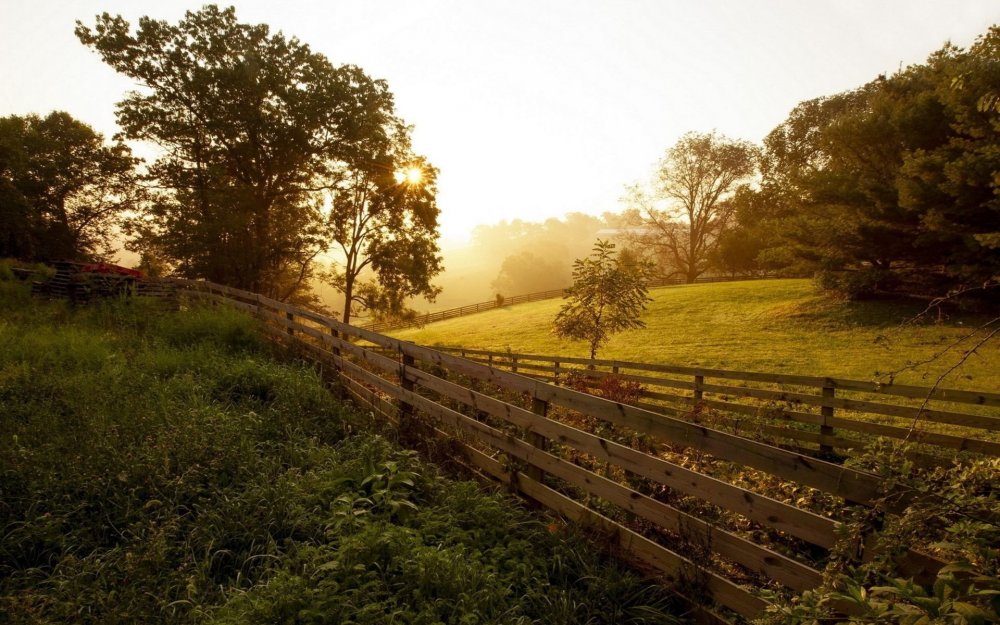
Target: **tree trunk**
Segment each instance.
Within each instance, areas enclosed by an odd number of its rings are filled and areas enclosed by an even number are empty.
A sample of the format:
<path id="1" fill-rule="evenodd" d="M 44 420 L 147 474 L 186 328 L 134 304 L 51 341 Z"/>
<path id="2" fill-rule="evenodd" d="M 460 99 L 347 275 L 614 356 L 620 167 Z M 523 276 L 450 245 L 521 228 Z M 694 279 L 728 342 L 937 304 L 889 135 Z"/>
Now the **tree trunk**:
<path id="1" fill-rule="evenodd" d="M 346 324 L 350 324 L 351 314 L 351 308 L 353 293 L 354 278 L 348 273 L 345 277 L 344 293 L 345 301 L 342 320 Z"/>

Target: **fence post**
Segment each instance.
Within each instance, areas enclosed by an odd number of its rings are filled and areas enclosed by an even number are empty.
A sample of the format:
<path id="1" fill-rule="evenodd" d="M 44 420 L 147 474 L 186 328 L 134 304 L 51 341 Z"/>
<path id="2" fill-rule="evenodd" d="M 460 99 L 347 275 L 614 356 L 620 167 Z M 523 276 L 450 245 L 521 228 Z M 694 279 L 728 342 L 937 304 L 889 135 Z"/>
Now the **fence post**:
<path id="1" fill-rule="evenodd" d="M 341 350 L 339 346 L 335 344 L 331 346 L 331 351 L 335 357 L 333 364 L 341 399 L 348 399 L 349 394 L 345 380 L 345 375 L 339 359 L 342 358 Z M 338 330 L 331 326 L 330 333 L 333 338 L 339 340 L 341 335 Z"/>
<path id="2" fill-rule="evenodd" d="M 820 427 L 820 435 L 832 436 L 835 434 L 833 425 L 829 425 L 829 421 L 834 415 L 834 407 L 831 405 L 823 405 L 821 409 L 821 414 L 823 418 L 823 423 Z M 835 388 L 830 381 L 827 381 L 822 388 L 822 395 L 824 399 L 833 399 L 835 395 Z M 834 453 L 834 448 L 830 445 L 820 443 L 820 451 L 824 453 Z"/>
<path id="3" fill-rule="evenodd" d="M 335 356 L 340 357 L 341 353 L 340 347 L 335 344 L 331 346 L 331 351 Z M 330 329 L 330 333 L 333 338 L 339 340 L 340 336 L 338 330 L 331 326 Z M 340 367 L 338 362 L 337 367 L 338 371 Z"/>
<path id="4" fill-rule="evenodd" d="M 286 319 L 291 322 L 294 321 L 294 315 L 290 312 L 286 312 Z M 294 336 L 294 329 L 290 327 L 286 327 L 286 331 L 289 336 Z"/>
<path id="5" fill-rule="evenodd" d="M 517 372 L 517 357 L 515 356 L 511 356 L 511 371 L 515 373 Z"/>
<path id="6" fill-rule="evenodd" d="M 614 365 L 612 365 L 612 374 L 616 374 L 615 375 L 619 374 L 619 372 L 620 370 L 618 365 L 616 364 Z"/>
<path id="7" fill-rule="evenodd" d="M 528 442 L 535 447 L 543 451 L 547 451 L 548 447 L 548 439 L 541 435 L 529 429 L 527 436 Z M 538 415 L 542 418 L 546 418 L 548 406 L 548 402 L 534 397 L 532 399 L 532 412 Z M 525 474 L 532 479 L 542 484 L 544 477 L 544 473 L 541 468 L 529 464 L 525 469 Z"/>
<path id="8" fill-rule="evenodd" d="M 488 356 L 488 366 L 491 368 L 493 368 L 493 355 L 491 352 Z"/>
<path id="9" fill-rule="evenodd" d="M 553 381 L 554 385 L 559 386 L 560 384 L 560 361 L 554 361 Z"/>
<path id="10" fill-rule="evenodd" d="M 704 383 L 704 376 L 700 375 L 694 375 L 694 401 L 696 405 L 701 402 L 703 398 L 703 394 L 702 387 Z"/>
<path id="11" fill-rule="evenodd" d="M 403 353 L 401 360 L 401 365 L 399 375 L 401 388 L 407 391 L 414 391 L 414 383 L 406 377 L 406 368 L 409 366 L 414 366 L 415 362 L 413 357 Z M 400 421 L 401 429 L 405 429 L 409 425 L 414 414 L 414 406 L 404 400 L 400 400 Z"/>

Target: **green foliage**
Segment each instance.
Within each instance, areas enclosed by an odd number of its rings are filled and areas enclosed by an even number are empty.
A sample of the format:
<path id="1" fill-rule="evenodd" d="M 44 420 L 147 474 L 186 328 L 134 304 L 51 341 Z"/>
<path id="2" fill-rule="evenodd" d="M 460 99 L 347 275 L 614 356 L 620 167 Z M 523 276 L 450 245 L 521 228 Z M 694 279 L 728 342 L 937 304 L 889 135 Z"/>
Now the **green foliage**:
<path id="1" fill-rule="evenodd" d="M 127 138 L 155 142 L 164 152 L 150 168 L 150 176 L 167 190 L 133 226 L 143 251 L 168 259 L 184 276 L 201 277 L 283 299 L 302 289 L 316 252 L 326 247 L 317 189 L 325 188 L 337 162 L 378 156 L 368 148 L 386 141 L 388 126 L 395 123 L 392 96 L 384 82 L 371 79 L 356 66 L 335 66 L 297 39 L 271 32 L 268 26 L 238 23 L 234 9 L 209 5 L 188 14 L 176 24 L 142 17 L 135 32 L 122 17 L 102 14 L 93 28 L 77 23 L 76 35 L 115 70 L 148 88 L 130 93 L 118 106 L 118 120 Z"/>
<path id="2" fill-rule="evenodd" d="M 45 314 L 61 316 L 60 307 L 39 306 L 29 318 L 0 326 L 0 405 L 5 416 L 0 444 L 3 536 L 0 552 L 2 610 L 14 622 L 33 622 L 31 615 L 53 621 L 96 622 L 139 622 L 153 620 L 192 620 L 195 605 L 220 601 L 221 586 L 235 588 L 260 576 L 279 549 L 281 537 L 294 532 L 293 501 L 271 486 L 290 476 L 290 462 L 319 443 L 332 444 L 344 436 L 344 414 L 313 377 L 309 394 L 300 381 L 308 374 L 260 360 L 220 353 L 215 343 L 190 337 L 182 346 L 161 339 L 157 322 L 111 326 L 141 312 L 88 310 L 52 326 Z M 246 400 L 219 402 L 215 397 L 216 382 L 240 365 L 253 366 L 274 400 L 266 405 Z"/>
<path id="3" fill-rule="evenodd" d="M 865 512 L 845 529 L 843 541 L 835 547 L 824 585 L 794 601 L 775 608 L 768 621 L 793 624 L 823 621 L 911 625 L 935 623 L 974 625 L 1000 622 L 1000 518 L 1000 494 L 995 487 L 1000 481 L 1000 458 L 984 459 L 923 471 L 904 458 L 905 448 L 879 445 L 851 462 L 860 467 L 886 476 L 887 489 L 912 493 L 914 501 L 899 514 L 887 514 L 880 520 Z M 943 567 L 926 586 L 898 575 L 895 559 L 910 547 L 951 563 Z M 851 554 L 856 553 L 860 535 L 873 535 L 864 545 L 876 555 L 863 564 L 851 563 Z M 834 617 L 834 611 L 842 612 L 849 605 L 850 616 Z"/>
<path id="4" fill-rule="evenodd" d="M 432 481 L 417 480 L 416 492 L 424 492 L 424 498 L 410 506 L 397 508 L 341 503 L 357 494 L 341 497 L 333 506 L 334 522 L 329 545 L 300 550 L 297 563 L 251 591 L 233 598 L 214 618 L 215 623 L 275 623 L 294 616 L 298 623 L 475 623 L 671 623 L 670 606 L 652 586 L 637 584 L 634 576 L 600 563 L 576 536 L 561 531 L 553 534 L 505 498 L 482 496 L 471 482 L 440 489 Z M 403 510 L 408 511 L 399 523 L 386 522 Z M 382 481 L 388 475 L 382 467 L 374 481 Z"/>
<path id="5" fill-rule="evenodd" d="M 35 272 L 31 277 L 36 280 L 43 281 L 51 275 L 51 269 L 41 264 L 31 265 L 24 262 L 11 259 L 0 259 L 0 312 L 16 311 L 21 310 L 30 303 L 30 286 L 28 282 L 22 282 L 14 272 L 23 270 Z"/>
<path id="6" fill-rule="evenodd" d="M 968 50 L 947 46 L 922 63 L 879 78 L 855 90 L 802 103 L 766 138 L 760 203 L 771 207 L 755 224 L 782 233 L 782 242 L 767 242 L 785 248 L 784 261 L 799 268 L 825 272 L 823 284 L 852 297 L 888 291 L 940 294 L 957 286 L 981 284 L 1000 274 L 1000 252 L 990 243 L 1000 228 L 1000 151 L 1000 117 L 993 108 L 981 106 L 982 99 L 1000 88 L 1000 58 L 997 54 L 1000 27 L 993 27 Z"/>
<path id="7" fill-rule="evenodd" d="M 641 328 L 645 325 L 639 318 L 650 300 L 645 284 L 652 272 L 652 265 L 634 256 L 614 255 L 615 245 L 609 242 L 598 240 L 590 257 L 574 261 L 573 278 L 574 282 L 564 297 L 567 301 L 555 316 L 553 333 L 561 337 L 587 341 L 590 346 L 590 357 L 595 359 L 598 348 L 607 343 L 611 335 L 625 330 Z"/>
<path id="8" fill-rule="evenodd" d="M 248 340 L 256 326 L 248 317 L 214 307 L 158 316 L 125 302 L 78 310 L 47 302 L 4 311 L 0 324 L 0 523 L 0 620 L 11 623 L 269 623 L 672 623 L 671 607 L 661 589 L 597 557 L 593 549 L 573 534 L 548 532 L 543 524 L 506 497 L 485 495 L 476 484 L 448 482 L 431 467 L 373 432 L 346 434 L 359 426 L 311 369 L 275 363 L 259 340 Z"/>
<path id="9" fill-rule="evenodd" d="M 899 283 L 898 277 L 889 270 L 870 267 L 864 267 L 856 270 L 821 270 L 816 273 L 815 282 L 821 290 L 852 300 L 859 300 L 869 298 L 879 293 L 886 293 L 892 291 Z"/>
<path id="10" fill-rule="evenodd" d="M 26 260 L 79 260 L 99 258 L 110 252 L 118 223 L 124 212 L 134 209 L 140 196 L 135 167 L 137 160 L 132 157 L 130 149 L 120 141 L 110 145 L 88 125 L 63 112 L 53 112 L 44 118 L 33 115 L 0 117 L 0 224 L 0 257 L 14 257 Z"/>
<path id="11" fill-rule="evenodd" d="M 252 320 L 242 313 L 225 307 L 214 308 L 196 307 L 184 315 L 162 316 L 155 317 L 155 331 L 162 341 L 168 345 L 180 348 L 193 344 L 206 344 L 220 349 L 227 353 L 236 354 L 246 351 L 262 351 L 264 342 L 260 334 L 259 323 Z"/>
<path id="12" fill-rule="evenodd" d="M 799 604 L 780 608 L 766 621 L 777 623 L 800 624 L 824 622 L 831 623 L 878 623 L 908 625 L 928 625 L 934 623 L 957 625 L 984 625 L 1000 621 L 1000 583 L 996 578 L 982 577 L 957 577 L 955 572 L 964 572 L 967 568 L 964 564 L 959 563 L 945 566 L 930 589 L 926 588 L 910 580 L 899 578 L 886 578 L 881 585 L 868 588 L 845 576 L 838 579 L 838 591 L 808 591 Z M 835 602 L 843 609 L 849 606 L 854 613 L 849 617 L 829 615 L 829 606 Z"/>

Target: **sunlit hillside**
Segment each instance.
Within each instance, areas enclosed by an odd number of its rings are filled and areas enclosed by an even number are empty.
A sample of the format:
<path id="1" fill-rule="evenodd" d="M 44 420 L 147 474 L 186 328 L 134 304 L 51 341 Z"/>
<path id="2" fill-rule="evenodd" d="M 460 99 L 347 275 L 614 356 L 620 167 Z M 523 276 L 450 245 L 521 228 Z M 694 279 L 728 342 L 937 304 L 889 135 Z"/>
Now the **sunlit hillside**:
<path id="1" fill-rule="evenodd" d="M 657 288 L 650 292 L 653 300 L 644 316 L 647 328 L 616 335 L 597 357 L 685 365 L 822 375 L 835 375 L 869 379 L 874 375 L 904 368 L 910 362 L 928 359 L 968 333 L 981 319 L 972 315 L 955 314 L 940 324 L 899 325 L 923 309 L 920 304 L 878 301 L 852 303 L 832 301 L 816 293 L 810 280 L 772 280 Z M 558 339 L 551 332 L 552 320 L 563 301 L 556 299 L 521 305 L 432 324 L 423 328 L 395 331 L 394 336 L 424 344 L 587 357 L 586 345 Z M 947 380 L 947 385 L 987 389 L 1000 387 L 1000 349 L 996 343 L 986 345 Z M 898 380 L 919 383 L 932 381 L 958 359 L 966 347 L 964 342 L 933 363 L 899 375 Z"/>

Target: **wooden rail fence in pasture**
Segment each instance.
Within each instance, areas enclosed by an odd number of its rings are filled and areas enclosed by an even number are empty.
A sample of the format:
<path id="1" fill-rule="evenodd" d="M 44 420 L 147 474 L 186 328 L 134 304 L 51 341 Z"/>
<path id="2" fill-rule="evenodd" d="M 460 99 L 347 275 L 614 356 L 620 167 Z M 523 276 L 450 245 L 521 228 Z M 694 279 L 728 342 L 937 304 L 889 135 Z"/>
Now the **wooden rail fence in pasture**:
<path id="1" fill-rule="evenodd" d="M 563 297 L 567 289 L 555 289 L 539 292 L 505 297 L 497 300 L 481 302 L 460 307 L 416 315 L 413 319 L 393 320 L 365 324 L 363 328 L 378 332 L 384 332 L 390 330 L 421 326 L 431 323 L 525 303 Z M 696 284 L 767 279 L 774 278 L 773 274 L 764 276 L 742 277 L 704 276 L 695 279 Z M 686 279 L 678 278 L 656 279 L 647 282 L 647 288 L 654 288 L 687 284 Z"/>
<path id="2" fill-rule="evenodd" d="M 913 456 L 922 462 L 950 461 L 954 454 L 936 456 L 945 449 L 1000 457 L 1000 393 L 872 382 L 832 377 L 737 371 L 613 360 L 602 360 L 457 348 L 437 348 L 490 366 L 510 370 L 532 378 L 589 389 L 597 388 L 610 377 L 639 384 L 641 399 L 637 405 L 652 411 L 707 425 L 750 438 L 789 445 L 824 454 L 847 454 L 870 445 L 877 436 L 913 443 Z"/>
<path id="3" fill-rule="evenodd" d="M 795 593 L 816 587 L 848 508 L 910 498 L 910 493 L 889 492 L 879 476 L 639 406 L 623 404 L 525 375 L 519 360 L 517 373 L 441 350 L 415 345 L 252 293 L 204 282 L 177 281 L 186 299 L 236 307 L 259 317 L 268 336 L 316 363 L 364 410 L 396 424 L 401 431 L 440 437 L 455 460 L 570 520 L 596 530 L 615 552 L 654 573 L 695 606 L 695 614 L 713 621 L 730 612 L 749 619 L 759 616 L 769 605 L 764 591 Z M 913 551 L 901 563 L 901 574 L 930 576 L 943 564 Z M 998 398 L 983 397 L 988 406 Z"/>

